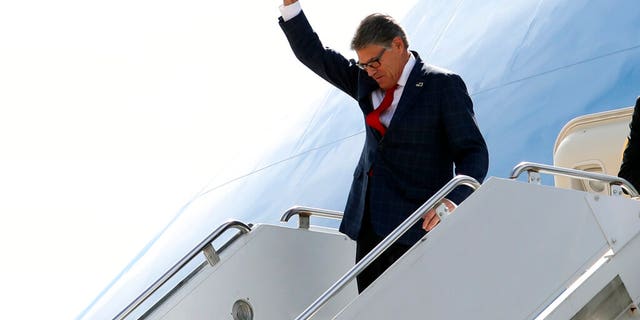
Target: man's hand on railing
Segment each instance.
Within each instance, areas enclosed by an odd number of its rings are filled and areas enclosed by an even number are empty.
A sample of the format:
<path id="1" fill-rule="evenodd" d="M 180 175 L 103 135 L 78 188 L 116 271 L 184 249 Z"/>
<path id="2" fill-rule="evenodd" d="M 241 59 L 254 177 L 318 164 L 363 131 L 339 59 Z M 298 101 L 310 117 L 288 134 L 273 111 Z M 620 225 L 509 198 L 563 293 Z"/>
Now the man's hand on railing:
<path id="1" fill-rule="evenodd" d="M 431 230 L 440 222 L 440 218 L 436 212 L 437 206 L 427 212 L 423 218 L 424 219 L 422 227 L 427 232 Z M 444 204 L 449 212 L 450 214 L 454 211 L 457 206 L 455 203 L 448 199 L 444 198 L 441 202 L 441 204 Z"/>

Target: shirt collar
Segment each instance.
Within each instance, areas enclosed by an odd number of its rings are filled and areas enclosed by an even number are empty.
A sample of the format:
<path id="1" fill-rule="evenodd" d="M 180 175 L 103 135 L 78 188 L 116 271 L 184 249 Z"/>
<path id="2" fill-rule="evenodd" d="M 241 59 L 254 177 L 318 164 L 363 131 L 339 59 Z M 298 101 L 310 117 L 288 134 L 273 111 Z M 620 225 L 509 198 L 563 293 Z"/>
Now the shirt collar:
<path id="1" fill-rule="evenodd" d="M 405 65 L 402 73 L 398 81 L 398 85 L 399 87 L 403 87 L 405 86 L 407 82 L 412 69 L 415 65 L 416 61 L 416 59 L 413 54 L 413 53 L 409 52 L 410 56 L 409 59 Z"/>

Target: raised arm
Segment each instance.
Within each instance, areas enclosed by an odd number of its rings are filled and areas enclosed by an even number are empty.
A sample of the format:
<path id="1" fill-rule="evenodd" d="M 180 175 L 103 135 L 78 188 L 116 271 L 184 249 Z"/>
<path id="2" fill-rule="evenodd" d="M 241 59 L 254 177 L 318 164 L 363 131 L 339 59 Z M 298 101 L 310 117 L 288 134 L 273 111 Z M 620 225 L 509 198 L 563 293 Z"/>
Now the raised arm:
<path id="1" fill-rule="evenodd" d="M 357 66 L 339 53 L 323 45 L 318 36 L 313 30 L 304 13 L 300 10 L 298 14 L 288 17 L 281 17 L 279 22 L 296 57 L 307 67 L 334 86 L 343 91 L 352 97 L 356 99 L 358 78 L 360 71 Z M 295 4 L 298 0 L 283 0 L 285 6 Z M 288 8 L 282 8 L 283 16 Z M 291 12 L 286 12 L 288 16 Z"/>

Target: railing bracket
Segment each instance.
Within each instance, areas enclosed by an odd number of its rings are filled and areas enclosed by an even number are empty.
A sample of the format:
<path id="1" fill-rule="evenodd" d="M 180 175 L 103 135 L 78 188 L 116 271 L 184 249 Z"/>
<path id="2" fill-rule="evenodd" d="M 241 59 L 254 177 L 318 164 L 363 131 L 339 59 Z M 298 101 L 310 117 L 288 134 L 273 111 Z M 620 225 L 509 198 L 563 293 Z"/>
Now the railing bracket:
<path id="1" fill-rule="evenodd" d="M 220 258 L 216 251 L 215 250 L 212 244 L 208 244 L 210 245 L 205 246 L 202 251 L 209 264 L 214 267 L 219 261 L 220 263 Z"/>

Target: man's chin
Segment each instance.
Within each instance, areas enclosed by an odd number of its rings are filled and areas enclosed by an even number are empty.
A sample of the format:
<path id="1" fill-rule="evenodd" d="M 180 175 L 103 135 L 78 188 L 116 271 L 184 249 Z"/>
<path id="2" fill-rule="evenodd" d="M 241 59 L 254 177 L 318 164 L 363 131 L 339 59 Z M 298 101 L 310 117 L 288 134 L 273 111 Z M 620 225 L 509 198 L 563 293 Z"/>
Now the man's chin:
<path id="1" fill-rule="evenodd" d="M 376 80 L 376 81 L 381 89 L 386 90 L 389 88 L 389 84 L 388 83 L 384 81 L 380 81 Z"/>

